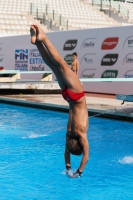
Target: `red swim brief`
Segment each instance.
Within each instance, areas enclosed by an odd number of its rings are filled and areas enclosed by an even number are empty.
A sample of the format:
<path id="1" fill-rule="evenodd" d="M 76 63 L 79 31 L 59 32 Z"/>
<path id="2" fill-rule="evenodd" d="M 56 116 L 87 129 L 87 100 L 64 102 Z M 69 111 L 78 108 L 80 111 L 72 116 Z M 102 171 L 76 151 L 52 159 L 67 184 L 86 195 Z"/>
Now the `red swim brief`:
<path id="1" fill-rule="evenodd" d="M 76 93 L 72 91 L 66 87 L 66 89 L 65 87 L 62 91 L 62 94 L 63 98 L 67 101 L 71 101 L 69 100 L 73 101 L 77 101 L 82 97 L 84 96 L 84 91 L 80 93 Z"/>

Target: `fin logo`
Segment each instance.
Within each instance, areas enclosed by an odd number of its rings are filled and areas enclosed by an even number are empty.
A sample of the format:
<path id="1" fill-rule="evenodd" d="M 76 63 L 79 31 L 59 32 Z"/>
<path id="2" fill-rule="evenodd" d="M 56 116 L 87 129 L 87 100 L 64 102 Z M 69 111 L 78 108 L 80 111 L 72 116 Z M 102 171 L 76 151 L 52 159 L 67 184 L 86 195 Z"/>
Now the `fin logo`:
<path id="1" fill-rule="evenodd" d="M 64 45 L 63 50 L 66 51 L 72 50 L 75 49 L 76 45 L 77 47 L 77 40 L 70 40 L 66 41 L 66 43 Z"/>
<path id="2" fill-rule="evenodd" d="M 16 62 L 18 60 L 28 60 L 28 49 L 16 49 L 15 52 L 15 58 Z"/>
<path id="3" fill-rule="evenodd" d="M 101 50 L 111 50 L 115 48 L 117 46 L 119 39 L 118 37 L 113 37 L 115 38 L 106 38 L 103 42 L 101 48 Z"/>
<path id="4" fill-rule="evenodd" d="M 117 62 L 118 58 L 118 54 L 109 54 L 105 55 L 102 59 L 101 64 L 101 66 L 111 66 L 115 64 Z"/>
<path id="5" fill-rule="evenodd" d="M 103 72 L 101 76 L 101 78 L 116 78 L 118 74 L 118 70 L 107 70 Z"/>
<path id="6" fill-rule="evenodd" d="M 26 71 L 28 71 L 28 49 L 15 49 L 15 70 Z"/>

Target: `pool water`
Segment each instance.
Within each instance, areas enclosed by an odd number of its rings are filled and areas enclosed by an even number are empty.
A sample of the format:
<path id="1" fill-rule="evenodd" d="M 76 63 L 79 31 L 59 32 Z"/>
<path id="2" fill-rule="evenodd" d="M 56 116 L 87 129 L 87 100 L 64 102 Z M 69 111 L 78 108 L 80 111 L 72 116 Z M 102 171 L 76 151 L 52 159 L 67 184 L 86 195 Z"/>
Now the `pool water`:
<path id="1" fill-rule="evenodd" d="M 44 110 L 33 108 L 27 108 L 19 106 L 0 104 L 0 200 L 72 200 L 133 200 L 133 123 L 99 118 L 90 118 L 90 127 L 88 132 L 88 136 L 90 143 L 90 159 L 84 171 L 82 178 L 70 179 L 65 173 L 64 154 L 64 150 L 66 127 L 68 117 L 68 113 L 63 113 Z M 81 157 L 72 156 L 72 167 L 74 171 L 78 168 Z"/>

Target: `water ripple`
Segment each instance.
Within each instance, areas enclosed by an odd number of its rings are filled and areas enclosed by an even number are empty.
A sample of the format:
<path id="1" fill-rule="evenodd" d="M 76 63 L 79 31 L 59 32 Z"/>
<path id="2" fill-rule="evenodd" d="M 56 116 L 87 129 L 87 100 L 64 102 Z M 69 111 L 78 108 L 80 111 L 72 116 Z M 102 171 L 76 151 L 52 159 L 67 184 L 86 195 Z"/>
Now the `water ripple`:
<path id="1" fill-rule="evenodd" d="M 120 162 L 118 163 L 125 164 L 133 164 L 133 156 L 126 156 L 118 161 Z"/>

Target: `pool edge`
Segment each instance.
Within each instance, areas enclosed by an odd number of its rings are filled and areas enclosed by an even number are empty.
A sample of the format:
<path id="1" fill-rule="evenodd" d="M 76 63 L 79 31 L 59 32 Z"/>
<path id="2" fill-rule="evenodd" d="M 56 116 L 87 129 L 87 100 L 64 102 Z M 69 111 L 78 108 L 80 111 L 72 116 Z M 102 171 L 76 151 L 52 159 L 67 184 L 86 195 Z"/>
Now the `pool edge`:
<path id="1" fill-rule="evenodd" d="M 32 107 L 35 108 L 51 110 L 56 111 L 65 112 L 69 112 L 69 106 L 64 105 L 60 105 L 54 104 L 44 103 L 33 101 L 29 101 L 24 99 L 24 100 L 17 99 L 4 97 L 0 97 L 0 103 L 2 103 L 16 105 L 28 107 Z M 96 117 L 112 119 L 119 120 L 128 121 L 133 122 L 133 114 L 131 113 L 117 112 L 114 110 L 103 110 L 97 109 L 87 108 L 88 110 L 89 116 L 94 117 L 92 116 L 97 115 Z"/>

